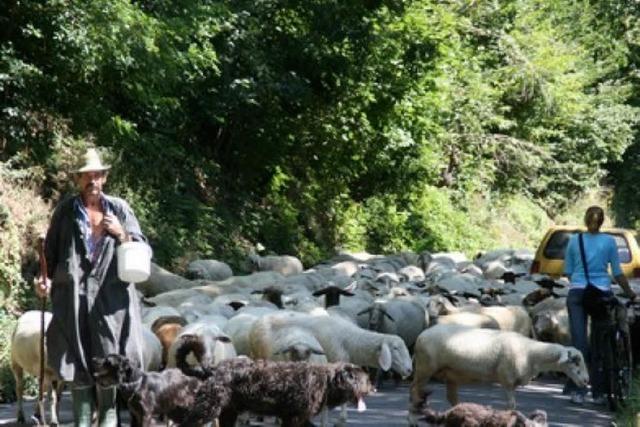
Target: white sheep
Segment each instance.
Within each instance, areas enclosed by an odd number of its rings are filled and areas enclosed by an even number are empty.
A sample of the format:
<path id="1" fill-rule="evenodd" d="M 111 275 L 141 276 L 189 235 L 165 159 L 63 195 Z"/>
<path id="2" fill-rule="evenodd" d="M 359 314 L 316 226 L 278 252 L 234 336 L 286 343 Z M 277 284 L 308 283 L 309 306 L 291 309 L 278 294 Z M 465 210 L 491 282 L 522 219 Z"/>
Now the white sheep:
<path id="1" fill-rule="evenodd" d="M 330 262 L 352 261 L 360 263 L 368 262 L 375 259 L 383 258 L 382 255 L 375 254 L 371 254 L 367 252 L 352 252 L 344 250 L 340 250 L 335 256 L 331 258 Z"/>
<path id="2" fill-rule="evenodd" d="M 352 323 L 366 330 L 368 323 L 368 314 L 358 314 L 369 307 L 373 299 L 360 293 L 361 294 L 352 297 L 340 299 L 341 300 L 339 305 L 331 306 L 326 309 L 327 313 L 331 316 L 347 319 Z"/>
<path id="3" fill-rule="evenodd" d="M 402 281 L 423 281 L 425 278 L 425 273 L 421 268 L 414 265 L 408 265 L 398 270 L 398 275 L 401 277 Z"/>
<path id="4" fill-rule="evenodd" d="M 201 293 L 194 293 L 194 294 L 180 303 L 178 307 L 201 306 L 211 304 L 213 300 L 208 296 Z"/>
<path id="5" fill-rule="evenodd" d="M 364 330 L 346 320 L 331 316 L 312 316 L 307 314 L 294 312 L 280 312 L 265 316 L 254 323 L 250 333 L 251 348 L 269 348 L 272 344 L 272 335 L 281 329 L 296 326 L 311 332 L 321 345 L 329 362 L 350 362 L 361 366 L 372 367 L 379 367 L 384 371 L 392 369 L 403 377 L 408 376 L 412 370 L 410 353 L 400 337 L 393 335 L 385 334 Z"/>
<path id="6" fill-rule="evenodd" d="M 192 323 L 196 321 L 205 316 L 205 312 L 202 307 L 186 306 L 181 306 L 177 307 L 180 314 L 188 323 Z"/>
<path id="7" fill-rule="evenodd" d="M 251 253 L 248 258 L 251 266 L 252 271 L 272 271 L 277 272 L 285 276 L 297 274 L 301 273 L 303 270 L 302 262 L 296 257 L 288 255 L 284 255 L 280 256 L 276 255 L 261 256 L 254 253 Z"/>
<path id="8" fill-rule="evenodd" d="M 544 311 L 534 316 L 532 321 L 533 325 L 533 333 L 535 338 L 541 341 L 550 342 L 566 345 L 570 345 L 572 341 L 571 338 L 569 326 L 568 312 L 566 308 L 560 311 Z"/>
<path id="9" fill-rule="evenodd" d="M 364 310 L 358 314 L 368 314 L 368 329 L 376 332 L 399 335 L 410 350 L 413 346 L 415 341 L 420 334 L 428 325 L 428 315 L 423 307 L 414 301 L 406 298 L 395 298 L 388 300 L 377 300 L 371 306 Z"/>
<path id="10" fill-rule="evenodd" d="M 249 355 L 255 359 L 264 359 L 280 361 L 307 361 L 315 363 L 327 363 L 327 359 L 321 345 L 311 332 L 296 326 L 290 326 L 271 331 L 270 341 L 250 341 L 251 350 Z M 256 344 L 267 344 L 262 346 Z"/>
<path id="11" fill-rule="evenodd" d="M 205 346 L 205 353 L 201 359 L 202 365 L 213 366 L 225 359 L 232 358 L 237 356 L 235 349 L 229 336 L 222 331 L 217 325 L 199 321 L 187 325 L 181 329 L 175 340 L 169 348 L 167 359 L 167 367 L 171 368 L 176 367 L 176 354 L 177 350 L 183 343 L 184 337 L 189 336 L 196 336 L 200 338 Z M 188 357 L 187 362 L 191 364 L 196 363 L 195 359 Z"/>
<path id="12" fill-rule="evenodd" d="M 532 328 L 531 319 L 528 312 L 521 306 L 512 305 L 510 306 L 490 306 L 486 307 L 478 305 L 468 305 L 461 307 L 457 307 L 452 304 L 445 298 L 441 296 L 434 296 L 429 303 L 429 312 L 432 314 L 441 314 L 450 315 L 463 312 L 479 314 L 485 316 L 489 316 L 497 322 L 499 329 L 517 332 L 525 336 L 531 336 Z M 468 323 L 451 321 L 457 317 L 448 318 L 444 321 L 438 320 L 438 323 L 451 323 L 464 324 L 468 326 L 487 327 L 493 326 L 481 326 L 475 323 L 478 320 L 472 320 L 473 316 L 459 316 L 458 319 L 464 319 Z"/>
<path id="13" fill-rule="evenodd" d="M 241 292 L 247 294 L 254 290 L 280 283 L 284 280 L 284 276 L 278 272 L 272 271 L 262 271 L 251 274 L 239 276 L 233 276 L 221 281 L 211 281 L 201 280 L 197 281 L 200 285 L 193 288 L 201 293 L 210 297 L 215 298 L 221 295 L 237 292 Z"/>
<path id="14" fill-rule="evenodd" d="M 298 274 L 290 275 L 278 282 L 289 294 L 289 289 L 306 289 L 312 291 L 325 287 L 328 280 L 335 279 L 336 275 L 334 270 L 327 268 L 323 268 L 321 269 L 311 269 Z"/>
<path id="15" fill-rule="evenodd" d="M 197 285 L 197 283 L 186 279 L 163 268 L 154 263 L 151 263 L 150 276 L 145 282 L 137 283 L 135 287 L 147 297 L 152 297 L 159 294 L 179 289 L 187 289 Z"/>
<path id="16" fill-rule="evenodd" d="M 40 360 L 41 319 L 42 311 L 29 311 L 21 315 L 12 334 L 11 347 L 11 362 L 10 366 L 16 382 L 17 410 L 16 416 L 17 422 L 22 425 L 25 421 L 23 407 L 24 377 L 25 372 L 38 377 L 40 373 Z M 50 423 L 58 425 L 58 405 L 63 387 L 63 383 L 52 370 L 45 363 L 45 368 L 43 385 L 49 396 L 50 402 Z M 45 312 L 45 331 L 51 320 L 52 316 L 51 312 Z M 36 405 L 36 415 L 43 424 L 45 414 L 40 414 L 38 405 Z"/>
<path id="17" fill-rule="evenodd" d="M 368 325 L 367 329 L 381 333 L 397 335 L 401 337 L 410 351 L 413 348 L 415 341 L 419 335 L 428 325 L 428 315 L 423 307 L 414 301 L 406 298 L 396 298 L 388 300 L 377 300 L 370 306 L 359 314 L 368 314 Z M 375 383 L 377 388 L 381 388 L 383 376 L 379 369 L 376 374 L 376 379 Z"/>
<path id="18" fill-rule="evenodd" d="M 249 335 L 251 327 L 255 320 L 267 314 L 274 312 L 274 309 L 266 307 L 245 307 L 238 310 L 238 314 L 232 317 L 223 328 L 223 330 L 230 338 L 238 355 L 250 355 L 250 348 Z"/>
<path id="19" fill-rule="evenodd" d="M 493 306 L 483 307 L 480 309 L 480 313 L 490 316 L 496 320 L 501 330 L 516 332 L 528 337 L 532 335 L 532 324 L 531 319 L 527 311 L 521 306 L 510 305 L 512 306 Z"/>
<path id="20" fill-rule="evenodd" d="M 359 264 L 353 261 L 343 261 L 333 265 L 329 269 L 333 271 L 335 275 L 342 275 L 350 277 L 354 275 L 360 268 Z"/>
<path id="21" fill-rule="evenodd" d="M 170 306 L 158 305 L 160 306 L 148 307 L 141 307 L 142 316 L 141 320 L 143 324 L 150 326 L 159 318 L 164 317 L 168 317 L 172 316 L 179 317 L 181 313 L 175 308 Z"/>
<path id="22" fill-rule="evenodd" d="M 143 299 L 143 303 L 149 304 L 155 307 L 166 306 L 175 308 L 184 302 L 193 298 L 202 297 L 202 293 L 196 288 L 190 288 L 186 289 L 176 289 L 160 293 L 152 297 L 147 297 Z M 168 314 L 163 314 L 164 315 L 170 315 Z"/>
<path id="23" fill-rule="evenodd" d="M 494 318 L 484 314 L 471 312 L 459 312 L 450 314 L 438 316 L 435 320 L 435 324 L 440 325 L 454 325 L 478 328 L 500 329 L 500 326 Z"/>
<path id="24" fill-rule="evenodd" d="M 220 261 L 209 259 L 200 259 L 190 262 L 188 266 L 187 265 L 186 275 L 188 279 L 200 279 L 217 281 L 224 280 L 234 275 L 233 274 L 232 270 L 228 264 Z"/>
<path id="25" fill-rule="evenodd" d="M 479 289 L 486 285 L 485 281 L 467 273 L 461 274 L 455 271 L 450 272 L 445 272 L 433 275 L 435 283 L 442 288 L 452 292 L 454 291 L 460 294 L 469 295 L 479 298 L 481 294 Z"/>
<path id="26" fill-rule="evenodd" d="M 533 378 L 542 372 L 555 371 L 565 372 L 578 386 L 586 386 L 589 379 L 587 370 L 581 352 L 575 348 L 549 343 L 543 343 L 513 332 L 475 328 L 453 325 L 438 325 L 424 331 L 417 339 L 415 349 L 415 370 L 411 390 L 412 413 L 421 403 L 424 387 L 432 377 L 445 381 L 447 386 L 447 399 L 453 405 L 458 403 L 458 385 L 476 382 L 488 383 L 497 382 L 505 389 L 508 407 L 513 409 L 516 405 L 514 391 L 517 386 L 526 384 Z M 410 424 L 415 425 L 415 418 L 410 416 Z"/>
<path id="27" fill-rule="evenodd" d="M 566 345 L 571 344 L 571 338 L 569 325 L 568 312 L 566 305 L 566 298 L 547 298 L 529 309 L 533 325 L 533 332 L 536 338 L 542 341 L 553 342 Z"/>

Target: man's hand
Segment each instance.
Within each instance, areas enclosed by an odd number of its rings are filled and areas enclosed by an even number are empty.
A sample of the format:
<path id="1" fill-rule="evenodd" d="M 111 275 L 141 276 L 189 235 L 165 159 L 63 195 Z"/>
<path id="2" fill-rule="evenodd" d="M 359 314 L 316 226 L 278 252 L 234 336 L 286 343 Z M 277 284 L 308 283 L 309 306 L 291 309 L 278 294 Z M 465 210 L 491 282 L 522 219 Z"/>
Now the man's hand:
<path id="1" fill-rule="evenodd" d="M 107 232 L 114 236 L 121 242 L 125 242 L 129 240 L 129 238 L 123 227 L 115 214 L 110 213 L 105 215 L 103 221 L 103 225 Z"/>
<path id="2" fill-rule="evenodd" d="M 51 280 L 47 278 L 44 280 L 42 280 L 42 277 L 36 277 L 34 280 L 34 288 L 36 295 L 40 298 L 45 298 L 49 295 L 51 287 Z"/>

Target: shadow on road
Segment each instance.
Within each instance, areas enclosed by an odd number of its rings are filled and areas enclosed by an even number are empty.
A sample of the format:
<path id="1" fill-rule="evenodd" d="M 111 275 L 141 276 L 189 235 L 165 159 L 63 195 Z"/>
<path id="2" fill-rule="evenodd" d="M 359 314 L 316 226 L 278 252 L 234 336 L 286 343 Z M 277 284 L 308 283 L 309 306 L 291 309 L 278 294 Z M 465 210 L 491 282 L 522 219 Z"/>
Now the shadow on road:
<path id="1" fill-rule="evenodd" d="M 543 409 L 547 411 L 550 426 L 588 426 L 599 427 L 610 426 L 613 416 L 603 407 L 599 407 L 589 404 L 578 406 L 571 404 L 568 396 L 562 394 L 562 382 L 551 378 L 543 378 L 518 389 L 516 396 L 518 410 L 526 414 L 536 409 Z M 408 382 L 396 387 L 389 385 L 366 399 L 367 410 L 361 413 L 353 407 L 348 408 L 348 426 L 398 427 L 407 425 L 407 413 L 409 390 Z M 460 400 L 490 405 L 498 409 L 505 409 L 506 403 L 503 390 L 497 385 L 476 385 L 459 387 Z M 446 401 L 444 385 L 440 384 L 432 384 L 433 393 L 430 399 L 430 407 L 440 411 L 448 409 L 449 405 Z M 15 426 L 15 404 L 1 404 L 0 409 L 0 426 L 4 427 Z M 72 424 L 70 393 L 65 392 L 61 405 L 61 419 L 63 426 Z M 25 402 L 25 414 L 28 418 L 33 413 L 34 403 L 32 399 Z M 331 411 L 331 420 L 332 424 L 337 420 L 339 413 L 338 409 Z"/>

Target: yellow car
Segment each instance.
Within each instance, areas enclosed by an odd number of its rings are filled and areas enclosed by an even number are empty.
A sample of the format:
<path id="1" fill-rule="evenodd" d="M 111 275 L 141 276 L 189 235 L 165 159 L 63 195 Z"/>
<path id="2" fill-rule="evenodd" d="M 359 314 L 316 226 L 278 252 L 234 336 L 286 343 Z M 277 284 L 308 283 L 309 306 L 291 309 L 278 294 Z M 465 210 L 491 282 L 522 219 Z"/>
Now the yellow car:
<path id="1" fill-rule="evenodd" d="M 530 273 L 536 273 L 547 274 L 553 277 L 557 278 L 562 276 L 564 272 L 564 260 L 565 252 L 570 236 L 578 232 L 586 232 L 586 227 L 568 226 L 552 226 L 547 232 L 541 242 L 536 252 L 534 260 L 531 266 Z M 617 244 L 619 257 L 622 269 L 625 275 L 629 278 L 640 278 L 640 248 L 637 241 L 636 234 L 633 230 L 618 228 L 602 228 L 601 232 L 607 233 L 611 235 L 615 238 Z"/>

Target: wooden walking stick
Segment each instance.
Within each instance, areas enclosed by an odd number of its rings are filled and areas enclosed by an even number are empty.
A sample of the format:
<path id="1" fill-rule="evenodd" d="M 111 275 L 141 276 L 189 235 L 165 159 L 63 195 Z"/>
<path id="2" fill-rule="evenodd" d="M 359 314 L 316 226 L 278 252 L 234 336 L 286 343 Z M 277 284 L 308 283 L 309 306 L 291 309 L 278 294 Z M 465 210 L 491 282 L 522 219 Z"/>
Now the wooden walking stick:
<path id="1" fill-rule="evenodd" d="M 46 293 L 41 299 L 41 312 L 40 335 L 40 358 L 38 403 L 40 418 L 38 421 L 38 425 L 45 425 L 44 383 L 45 367 L 45 314 L 47 298 Z M 45 236 L 41 235 L 38 239 L 38 248 L 40 268 L 40 279 L 45 287 L 47 283 L 47 266 L 45 254 Z"/>

